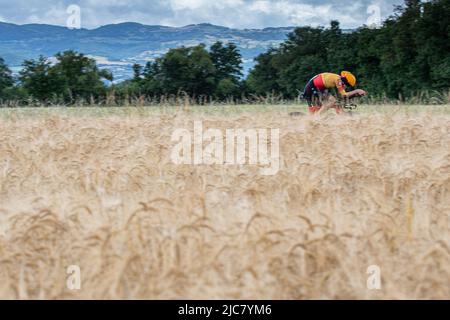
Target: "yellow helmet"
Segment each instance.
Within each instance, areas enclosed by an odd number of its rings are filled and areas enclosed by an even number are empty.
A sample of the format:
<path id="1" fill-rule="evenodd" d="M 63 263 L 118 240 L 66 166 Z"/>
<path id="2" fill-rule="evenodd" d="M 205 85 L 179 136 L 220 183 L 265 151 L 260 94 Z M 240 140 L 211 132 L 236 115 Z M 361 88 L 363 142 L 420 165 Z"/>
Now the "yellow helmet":
<path id="1" fill-rule="evenodd" d="M 350 72 L 346 71 L 342 71 L 341 76 L 341 77 L 345 79 L 350 86 L 353 87 L 356 85 L 357 81 L 356 77 Z"/>

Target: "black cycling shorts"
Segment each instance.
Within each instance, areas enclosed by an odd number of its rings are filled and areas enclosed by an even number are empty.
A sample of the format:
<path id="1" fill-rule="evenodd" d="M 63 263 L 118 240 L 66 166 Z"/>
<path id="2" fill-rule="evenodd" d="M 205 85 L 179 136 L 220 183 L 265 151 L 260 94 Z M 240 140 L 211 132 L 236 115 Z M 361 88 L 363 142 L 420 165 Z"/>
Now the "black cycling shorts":
<path id="1" fill-rule="evenodd" d="M 315 106 L 319 107 L 323 105 L 322 104 L 323 100 L 327 98 L 329 96 L 330 92 L 327 90 L 322 90 L 322 91 L 317 89 L 314 84 L 314 79 L 316 78 L 314 78 L 309 81 L 304 90 L 304 94 L 303 95 L 304 99 L 308 102 L 308 106 L 310 107 Z"/>

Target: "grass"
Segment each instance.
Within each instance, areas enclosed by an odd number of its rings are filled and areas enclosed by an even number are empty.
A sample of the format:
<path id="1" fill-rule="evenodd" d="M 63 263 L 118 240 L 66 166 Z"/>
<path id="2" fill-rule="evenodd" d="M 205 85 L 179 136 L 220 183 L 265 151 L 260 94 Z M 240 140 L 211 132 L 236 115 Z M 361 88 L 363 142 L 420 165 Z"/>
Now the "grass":
<path id="1" fill-rule="evenodd" d="M 186 112 L 190 114 L 223 115 L 230 115 L 248 113 L 278 112 L 283 113 L 297 112 L 308 113 L 307 106 L 303 104 L 283 104 L 279 105 L 224 105 L 202 106 L 175 106 L 159 107 L 155 106 L 143 107 L 56 107 L 46 108 L 42 107 L 36 108 L 0 108 L 0 118 L 6 119 L 17 118 L 27 118 L 57 116 L 82 117 L 86 116 L 91 117 L 118 116 L 148 116 L 164 114 L 175 114 L 181 112 Z M 402 114 L 417 113 L 450 114 L 450 105 L 367 105 L 363 104 L 358 107 L 356 114 L 394 114 L 398 113 Z"/>
<path id="2" fill-rule="evenodd" d="M 374 109 L 366 107 L 354 117 L 289 117 L 288 111 L 305 110 L 304 106 L 233 106 L 208 108 L 100 108 L 0 109 L 0 298 L 41 299 L 182 299 L 448 299 L 450 271 L 450 117 L 447 107 L 405 107 L 397 110 L 389 106 Z M 280 128 L 282 167 L 276 176 L 260 176 L 258 166 L 176 166 L 170 160 L 172 132 L 178 128 L 191 129 L 196 120 L 203 120 L 205 128 Z M 81 266 L 82 289 L 74 292 L 66 287 L 68 265 Z M 367 289 L 367 270 L 372 264 L 381 268 L 382 289 L 373 291 Z"/>

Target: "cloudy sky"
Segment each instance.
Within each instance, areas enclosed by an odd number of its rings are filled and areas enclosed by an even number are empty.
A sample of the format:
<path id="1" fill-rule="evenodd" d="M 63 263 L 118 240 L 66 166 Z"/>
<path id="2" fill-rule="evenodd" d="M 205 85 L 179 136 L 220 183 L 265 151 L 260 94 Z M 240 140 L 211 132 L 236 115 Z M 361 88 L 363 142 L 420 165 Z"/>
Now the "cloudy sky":
<path id="1" fill-rule="evenodd" d="M 343 28 L 352 28 L 367 24 L 377 23 L 377 20 L 383 19 L 392 14 L 394 5 L 402 4 L 403 0 L 327 0 L 177 0 L 63 0 L 59 1 L 39 0 L 0 0 L 0 21 L 20 24 L 31 23 L 42 23 L 58 25 L 66 25 L 70 14 L 67 10 L 71 4 L 79 6 L 81 14 L 81 27 L 91 29 L 105 24 L 127 22 L 136 22 L 152 25 L 182 26 L 190 24 L 209 23 L 236 28 L 257 28 L 283 26 L 312 25 L 328 25 L 329 21 L 335 19 L 340 20 Z"/>

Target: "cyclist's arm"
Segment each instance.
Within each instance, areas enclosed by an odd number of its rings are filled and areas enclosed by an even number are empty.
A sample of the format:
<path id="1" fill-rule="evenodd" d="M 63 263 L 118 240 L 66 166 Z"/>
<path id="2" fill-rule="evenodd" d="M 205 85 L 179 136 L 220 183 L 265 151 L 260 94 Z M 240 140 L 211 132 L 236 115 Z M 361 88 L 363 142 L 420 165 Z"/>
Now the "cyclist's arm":
<path id="1" fill-rule="evenodd" d="M 358 89 L 348 92 L 346 92 L 345 97 L 349 98 L 347 99 L 352 99 L 352 98 L 360 96 L 364 96 L 366 93 L 365 91 L 360 89 Z"/>
<path id="2" fill-rule="evenodd" d="M 339 94 L 342 98 L 346 98 L 351 99 L 355 97 L 356 96 L 363 96 L 367 93 L 363 90 L 359 89 L 353 91 L 347 92 L 346 93 L 345 87 L 342 81 L 340 79 L 336 81 L 336 87 L 339 93 Z"/>

